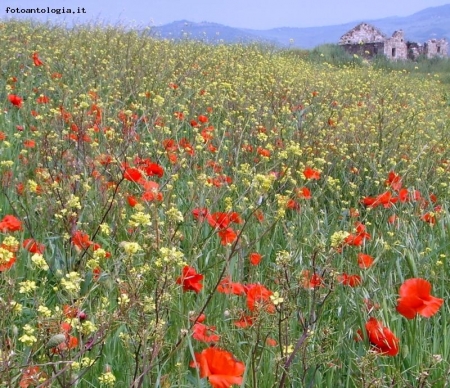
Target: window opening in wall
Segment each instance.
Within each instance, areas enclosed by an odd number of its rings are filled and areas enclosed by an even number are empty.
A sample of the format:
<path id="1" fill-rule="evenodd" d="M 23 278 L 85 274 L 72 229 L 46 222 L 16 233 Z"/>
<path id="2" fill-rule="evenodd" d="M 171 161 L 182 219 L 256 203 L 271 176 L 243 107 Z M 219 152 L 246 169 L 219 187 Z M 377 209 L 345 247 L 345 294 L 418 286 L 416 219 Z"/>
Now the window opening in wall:
<path id="1" fill-rule="evenodd" d="M 390 56 L 395 57 L 396 55 L 396 48 L 392 48 L 392 55 Z"/>

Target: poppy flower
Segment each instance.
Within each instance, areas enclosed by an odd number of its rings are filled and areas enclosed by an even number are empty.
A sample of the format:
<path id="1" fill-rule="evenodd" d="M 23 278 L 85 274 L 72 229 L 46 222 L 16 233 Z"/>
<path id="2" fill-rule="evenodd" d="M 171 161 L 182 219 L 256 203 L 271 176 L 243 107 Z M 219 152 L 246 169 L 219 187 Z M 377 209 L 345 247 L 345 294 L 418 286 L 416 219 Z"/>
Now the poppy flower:
<path id="1" fill-rule="evenodd" d="M 408 319 L 413 319 L 418 314 L 428 318 L 436 314 L 443 303 L 443 299 L 435 297 L 430 294 L 432 286 L 427 280 L 419 278 L 413 278 L 411 279 L 407 279 L 400 287 L 399 293 L 400 297 L 398 300 L 397 311 Z"/>
<path id="2" fill-rule="evenodd" d="M 198 117 L 198 121 L 201 123 L 207 123 L 208 121 L 208 117 L 204 115 L 199 115 Z"/>
<path id="3" fill-rule="evenodd" d="M 34 148 L 36 144 L 34 140 L 30 139 L 27 139 L 23 141 L 24 147 L 27 148 Z"/>
<path id="4" fill-rule="evenodd" d="M 16 261 L 16 256 L 15 258 L 14 253 L 9 250 L 2 247 L 0 247 L 0 272 L 6 271 L 12 267 Z"/>
<path id="5" fill-rule="evenodd" d="M 269 290 L 264 286 L 260 284 L 249 284 L 246 290 L 247 302 L 247 306 L 250 311 L 255 311 L 259 305 L 263 305 L 266 311 L 270 313 L 275 313 L 275 307 L 271 300 L 270 301 L 270 296 L 273 295 L 273 292 Z"/>
<path id="6" fill-rule="evenodd" d="M 399 350 L 399 341 L 397 337 L 391 332 L 389 328 L 383 326 L 383 324 L 375 318 L 371 317 L 368 321 L 365 326 L 367 333 L 369 341 L 373 347 L 374 350 L 383 355 L 394 356 L 398 354 Z"/>
<path id="7" fill-rule="evenodd" d="M 32 58 L 35 66 L 42 66 L 43 64 L 43 63 L 40 59 L 38 55 L 38 52 L 34 52 L 32 55 Z"/>
<path id="8" fill-rule="evenodd" d="M 358 264 L 360 268 L 365 269 L 369 268 L 373 265 L 374 261 L 374 258 L 368 254 L 360 253 L 358 255 Z"/>
<path id="9" fill-rule="evenodd" d="M 50 384 L 50 382 L 46 382 L 48 377 L 46 373 L 41 371 L 39 366 L 32 365 L 25 368 L 22 372 L 21 381 L 20 379 L 19 386 L 21 388 L 25 388 L 34 387 L 40 385 L 43 387 L 48 387 Z"/>
<path id="10" fill-rule="evenodd" d="M 245 287 L 240 283 L 236 282 L 232 282 L 230 278 L 229 277 L 225 277 L 220 283 L 217 288 L 218 293 L 231 294 L 238 295 L 242 295 L 246 293 Z"/>
<path id="11" fill-rule="evenodd" d="M 324 280 L 323 279 L 318 273 L 314 273 L 311 275 L 309 270 L 303 270 L 301 274 L 301 283 L 303 287 L 303 288 L 312 290 L 318 287 L 323 287 Z"/>
<path id="12" fill-rule="evenodd" d="M 129 180 L 127 181 L 137 182 L 142 179 L 142 175 L 140 171 L 138 169 L 134 168 L 127 168 L 124 173 L 124 179 Z"/>
<path id="13" fill-rule="evenodd" d="M 78 249 L 81 250 L 86 249 L 91 246 L 93 242 L 89 240 L 89 235 L 83 231 L 77 230 L 72 236 L 71 241 L 74 246 Z"/>
<path id="14" fill-rule="evenodd" d="M 22 225 L 21 221 L 12 215 L 7 215 L 1 220 L 0 221 L 0 232 L 11 232 L 18 231 L 22 230 Z"/>
<path id="15" fill-rule="evenodd" d="M 220 340 L 220 336 L 212 333 L 215 331 L 215 327 L 213 326 L 210 327 L 202 323 L 198 322 L 196 323 L 195 323 L 192 329 L 193 333 L 192 337 L 197 340 L 199 341 L 208 343 L 213 342 L 217 342 Z"/>
<path id="16" fill-rule="evenodd" d="M 21 108 L 23 103 L 23 99 L 20 96 L 12 94 L 10 95 L 8 95 L 8 99 L 10 102 L 10 103 L 19 108 Z"/>
<path id="17" fill-rule="evenodd" d="M 320 172 L 320 171 L 312 169 L 312 168 L 308 166 L 304 169 L 303 174 L 306 179 L 319 180 L 321 175 Z"/>
<path id="18" fill-rule="evenodd" d="M 241 385 L 243 380 L 242 376 L 245 371 L 245 364 L 240 361 L 236 360 L 234 356 L 229 352 L 215 347 L 210 347 L 199 353 L 195 353 L 195 361 L 190 365 L 199 368 L 200 378 L 208 378 L 209 382 L 213 388 L 229 388 L 233 385 Z"/>
<path id="19" fill-rule="evenodd" d="M 256 266 L 257 265 L 261 262 L 262 258 L 262 255 L 256 252 L 252 252 L 249 257 L 250 261 L 251 264 Z"/>
<path id="20" fill-rule="evenodd" d="M 203 286 L 200 282 L 204 279 L 202 274 L 198 274 L 194 268 L 189 266 L 184 266 L 181 276 L 177 278 L 176 283 L 183 285 L 183 291 L 194 291 L 195 293 L 199 293 Z"/>
<path id="21" fill-rule="evenodd" d="M 362 281 L 361 276 L 354 274 L 356 275 L 349 275 L 345 273 L 344 273 L 337 276 L 337 281 L 342 284 L 347 286 L 354 287 L 361 285 Z"/>
<path id="22" fill-rule="evenodd" d="M 195 220 L 196 219 L 198 221 L 204 221 L 208 215 L 209 213 L 207 208 L 196 208 L 192 210 L 192 214 Z"/>
<path id="23" fill-rule="evenodd" d="M 393 171 L 392 171 L 388 173 L 388 178 L 385 182 L 387 186 L 388 184 L 393 190 L 398 191 L 401 189 L 402 185 L 402 178 L 398 174 Z"/>
<path id="24" fill-rule="evenodd" d="M 218 234 L 221 240 L 221 244 L 224 245 L 232 244 L 235 240 L 236 242 L 237 234 L 232 228 L 227 228 L 218 231 Z"/>
<path id="25" fill-rule="evenodd" d="M 243 314 L 239 319 L 240 320 L 235 321 L 234 324 L 237 327 L 243 329 L 250 327 L 253 325 L 253 317 L 249 316 Z"/>
<path id="26" fill-rule="evenodd" d="M 312 197 L 310 190 L 306 187 L 303 187 L 298 189 L 297 188 L 296 193 L 298 198 L 309 199 L 313 198 Z"/>
<path id="27" fill-rule="evenodd" d="M 45 250 L 45 245 L 37 242 L 33 239 L 31 238 L 29 238 L 24 240 L 22 246 L 31 253 L 36 253 L 43 254 Z"/>

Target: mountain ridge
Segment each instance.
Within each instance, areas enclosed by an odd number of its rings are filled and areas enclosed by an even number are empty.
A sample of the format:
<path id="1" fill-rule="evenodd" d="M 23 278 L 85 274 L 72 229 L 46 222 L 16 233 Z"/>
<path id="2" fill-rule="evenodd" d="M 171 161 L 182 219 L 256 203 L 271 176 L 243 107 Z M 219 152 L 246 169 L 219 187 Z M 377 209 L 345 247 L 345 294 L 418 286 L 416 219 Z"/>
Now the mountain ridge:
<path id="1" fill-rule="evenodd" d="M 151 27 L 151 34 L 156 37 L 167 39 L 193 39 L 200 40 L 210 43 L 249 43 L 253 42 L 271 44 L 277 46 L 310 49 L 323 44 L 337 44 L 341 36 L 361 22 L 365 22 L 373 25 L 389 37 L 395 30 L 403 29 L 406 40 L 421 43 L 433 38 L 450 40 L 450 4 L 440 6 L 429 7 L 408 16 L 392 16 L 379 19 L 365 20 L 361 19 L 346 23 L 334 25 L 313 27 L 278 27 L 264 30 L 232 27 L 218 23 L 205 21 L 198 23 L 185 20 L 176 21 L 160 26 Z"/>

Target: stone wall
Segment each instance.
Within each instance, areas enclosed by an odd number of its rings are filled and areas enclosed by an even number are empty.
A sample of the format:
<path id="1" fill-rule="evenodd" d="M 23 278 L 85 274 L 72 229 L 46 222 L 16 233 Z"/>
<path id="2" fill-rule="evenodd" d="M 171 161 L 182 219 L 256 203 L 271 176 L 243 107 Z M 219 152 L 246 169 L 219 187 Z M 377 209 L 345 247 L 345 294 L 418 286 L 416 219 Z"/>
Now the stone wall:
<path id="1" fill-rule="evenodd" d="M 406 42 L 403 31 L 395 31 L 392 37 L 388 38 L 376 28 L 366 23 L 361 23 L 349 31 L 340 38 L 339 43 L 347 52 L 366 58 L 370 58 L 383 53 L 389 60 L 405 60 L 409 59 L 414 60 L 421 55 L 425 55 L 429 58 L 436 57 L 447 57 L 449 52 L 448 42 L 444 39 L 432 39 L 423 44 L 412 42 Z"/>
<path id="2" fill-rule="evenodd" d="M 442 57 L 447 57 L 448 55 L 448 42 L 444 39 L 431 39 L 426 42 L 424 46 L 425 56 L 426 54 L 428 58 L 437 57 L 435 56 Z"/>
<path id="3" fill-rule="evenodd" d="M 371 43 L 351 44 L 341 45 L 345 51 L 351 54 L 355 54 L 361 57 L 369 59 L 377 55 L 384 55 L 384 42 L 375 42 Z"/>
<path id="4" fill-rule="evenodd" d="M 340 38 L 339 44 L 343 45 L 367 43 L 383 42 L 387 37 L 374 27 L 366 23 L 361 23 L 345 34 Z"/>
<path id="5" fill-rule="evenodd" d="M 407 45 L 404 38 L 404 34 L 402 30 L 398 30 L 400 31 L 395 31 L 391 38 L 386 39 L 384 46 L 384 53 L 386 57 L 392 60 L 406 60 L 408 54 Z"/>

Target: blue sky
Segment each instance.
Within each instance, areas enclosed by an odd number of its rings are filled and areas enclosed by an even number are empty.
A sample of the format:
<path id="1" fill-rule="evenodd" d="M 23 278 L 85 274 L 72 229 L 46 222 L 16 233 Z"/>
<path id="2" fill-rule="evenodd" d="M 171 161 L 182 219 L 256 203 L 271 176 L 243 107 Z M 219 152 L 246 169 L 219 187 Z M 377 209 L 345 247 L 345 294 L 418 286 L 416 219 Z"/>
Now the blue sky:
<path id="1" fill-rule="evenodd" d="M 55 9 L 70 8 L 74 10 L 85 8 L 86 13 L 73 15 L 63 14 L 40 15 L 40 20 L 46 20 L 71 23 L 74 19 L 78 22 L 98 21 L 136 26 L 161 25 L 172 21 L 184 19 L 195 22 L 208 21 L 235 27 L 259 29 L 266 29 L 278 27 L 308 27 L 341 24 L 361 20 L 368 20 L 394 16 L 407 16 L 426 8 L 446 4 L 450 4 L 450 0 L 379 0 L 375 1 L 359 0 L 312 0 L 308 1 L 296 0 L 149 0 L 89 0 L 2 0 L 0 7 L 0 18 L 17 16 L 17 14 L 6 13 L 6 7 L 14 8 L 34 8 Z"/>

